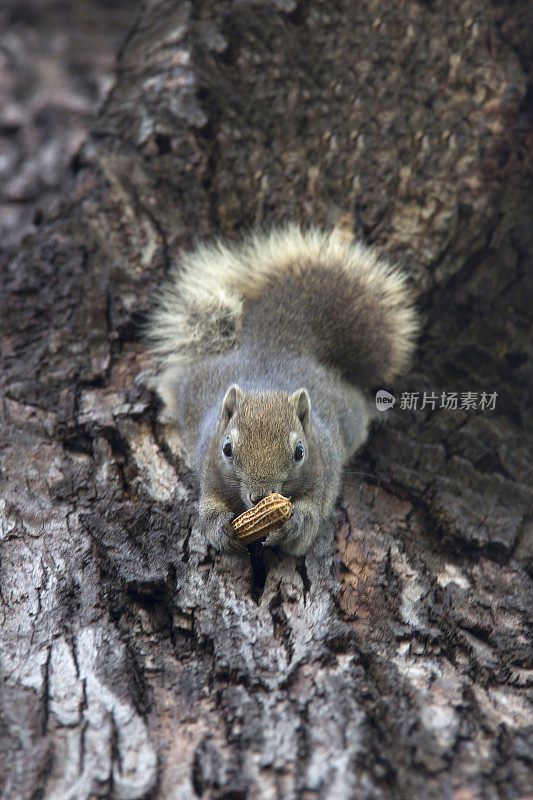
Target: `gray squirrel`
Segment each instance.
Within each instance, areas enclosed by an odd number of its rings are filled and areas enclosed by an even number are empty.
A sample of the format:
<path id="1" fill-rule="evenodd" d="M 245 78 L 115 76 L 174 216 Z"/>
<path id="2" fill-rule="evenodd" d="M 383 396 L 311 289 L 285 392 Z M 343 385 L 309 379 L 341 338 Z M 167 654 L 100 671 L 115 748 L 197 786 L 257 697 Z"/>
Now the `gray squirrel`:
<path id="1" fill-rule="evenodd" d="M 288 225 L 264 234 L 252 234 L 240 244 L 216 242 L 198 247 L 180 260 L 158 293 L 147 331 L 157 370 L 155 387 L 178 431 L 190 461 L 200 479 L 199 526 L 215 549 L 242 548 L 229 522 L 273 491 L 291 498 L 294 505 L 291 517 L 263 543 L 295 555 L 303 555 L 317 535 L 321 521 L 330 514 L 340 490 L 343 466 L 366 440 L 372 413 L 364 391 L 378 385 L 387 385 L 409 365 L 419 324 L 403 272 L 383 260 L 376 251 L 337 232 Z"/>

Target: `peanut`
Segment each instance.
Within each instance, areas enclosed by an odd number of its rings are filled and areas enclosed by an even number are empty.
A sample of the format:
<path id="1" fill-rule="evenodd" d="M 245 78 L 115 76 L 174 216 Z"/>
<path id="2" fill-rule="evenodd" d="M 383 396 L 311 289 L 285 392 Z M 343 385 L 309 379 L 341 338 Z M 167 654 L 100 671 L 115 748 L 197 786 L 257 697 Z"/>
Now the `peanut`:
<path id="1" fill-rule="evenodd" d="M 289 499 L 277 493 L 273 493 L 264 498 L 252 508 L 237 517 L 231 524 L 240 540 L 245 543 L 249 543 L 264 537 L 271 531 L 281 526 L 291 516 L 293 505 Z"/>

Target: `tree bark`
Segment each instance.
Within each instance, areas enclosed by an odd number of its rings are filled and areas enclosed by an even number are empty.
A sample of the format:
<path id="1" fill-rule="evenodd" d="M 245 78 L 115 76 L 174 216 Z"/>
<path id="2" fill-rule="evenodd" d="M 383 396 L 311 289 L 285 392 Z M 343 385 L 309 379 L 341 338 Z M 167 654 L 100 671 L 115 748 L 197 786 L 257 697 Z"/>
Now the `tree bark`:
<path id="1" fill-rule="evenodd" d="M 530 39 L 526 3 L 341 1 L 183 2 L 147 0 L 138 11 L 119 58 L 116 81 L 64 188 L 64 203 L 3 264 L 1 299 L 2 402 L 0 607 L 1 629 L 0 800 L 119 798 L 369 798 L 524 798 L 531 789 L 531 571 L 532 545 L 531 306 L 532 288 Z M 335 521 L 325 524 L 314 549 L 304 558 L 214 556 L 194 527 L 197 484 L 178 457 L 172 433 L 159 419 L 156 400 L 136 377 L 148 366 L 140 335 L 152 292 L 182 248 L 209 234 L 237 235 L 249 227 L 288 219 L 330 225 L 342 218 L 350 230 L 408 268 L 425 324 L 414 369 L 394 390 L 397 405 L 349 469 Z M 495 411 L 440 408 L 442 392 L 497 393 Z M 401 392 L 421 394 L 418 410 L 400 409 Z"/>

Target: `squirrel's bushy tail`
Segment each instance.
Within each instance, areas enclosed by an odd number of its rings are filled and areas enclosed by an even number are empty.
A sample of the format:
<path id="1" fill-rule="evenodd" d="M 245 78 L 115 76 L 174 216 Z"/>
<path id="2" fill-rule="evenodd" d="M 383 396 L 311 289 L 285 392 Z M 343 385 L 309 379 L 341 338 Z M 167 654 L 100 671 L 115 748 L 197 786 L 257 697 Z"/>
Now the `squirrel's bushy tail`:
<path id="1" fill-rule="evenodd" d="M 297 352 L 312 352 L 325 364 L 336 367 L 350 380 L 363 387 L 390 383 L 394 377 L 407 367 L 413 351 L 418 322 L 404 274 L 381 258 L 374 249 L 355 243 L 336 231 L 325 233 L 315 228 L 304 230 L 292 225 L 274 229 L 271 233 L 250 235 L 242 244 L 216 242 L 201 246 L 184 257 L 160 292 L 149 328 L 152 349 L 161 368 L 233 348 L 241 336 L 256 336 L 268 348 L 270 337 Z"/>

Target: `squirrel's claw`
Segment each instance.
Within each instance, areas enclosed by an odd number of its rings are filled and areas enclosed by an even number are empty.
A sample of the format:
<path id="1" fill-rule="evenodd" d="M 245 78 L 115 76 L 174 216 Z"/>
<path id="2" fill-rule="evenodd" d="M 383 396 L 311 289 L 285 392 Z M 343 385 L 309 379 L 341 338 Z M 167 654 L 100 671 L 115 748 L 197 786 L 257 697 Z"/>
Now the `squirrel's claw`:
<path id="1" fill-rule="evenodd" d="M 223 527 L 227 537 L 227 545 L 232 551 L 237 553 L 241 555 L 247 553 L 247 547 L 237 535 L 235 531 L 231 525 L 227 524 Z"/>

